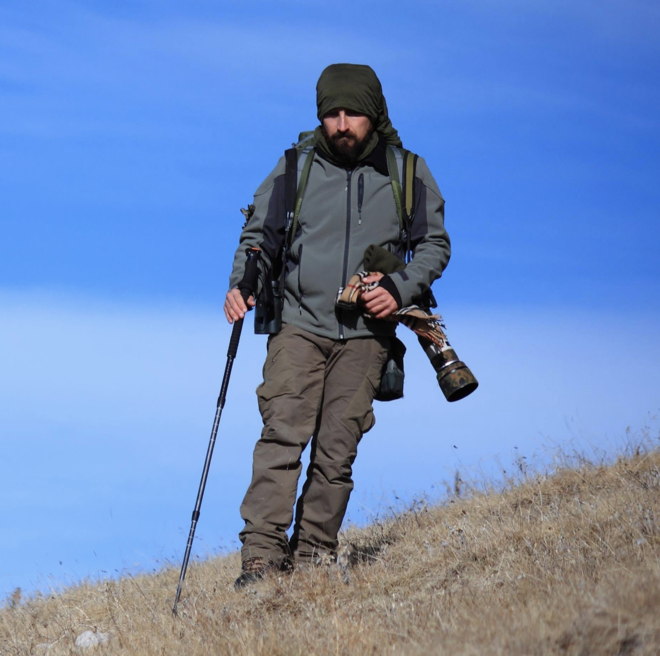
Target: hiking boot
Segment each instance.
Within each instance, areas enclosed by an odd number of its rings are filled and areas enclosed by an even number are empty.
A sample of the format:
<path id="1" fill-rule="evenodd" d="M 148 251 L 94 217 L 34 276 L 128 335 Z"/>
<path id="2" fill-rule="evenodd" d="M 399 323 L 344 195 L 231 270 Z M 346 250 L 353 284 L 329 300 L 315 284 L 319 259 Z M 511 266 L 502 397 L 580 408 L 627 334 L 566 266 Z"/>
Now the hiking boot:
<path id="1" fill-rule="evenodd" d="M 268 571 L 274 569 L 273 563 L 257 556 L 243 561 L 242 566 L 242 573 L 235 581 L 234 586 L 235 590 L 240 590 L 261 580 Z"/>

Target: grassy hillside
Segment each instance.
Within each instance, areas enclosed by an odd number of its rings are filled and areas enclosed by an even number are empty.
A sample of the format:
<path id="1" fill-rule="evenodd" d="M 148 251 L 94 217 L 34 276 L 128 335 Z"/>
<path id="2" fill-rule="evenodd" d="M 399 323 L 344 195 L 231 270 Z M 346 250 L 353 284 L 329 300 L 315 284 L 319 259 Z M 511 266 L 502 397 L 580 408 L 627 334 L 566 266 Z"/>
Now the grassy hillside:
<path id="1" fill-rule="evenodd" d="M 179 571 L 172 569 L 153 575 L 74 587 L 55 597 L 9 602 L 0 612 L 0 654 L 76 654 L 75 638 L 87 630 L 110 634 L 109 642 L 89 651 L 111 654 L 455 654 L 581 654 L 660 654 L 660 452 L 635 453 L 608 466 L 583 465 L 530 479 L 502 491 L 476 492 L 435 507 L 417 507 L 390 521 L 344 533 L 341 564 L 274 577 L 243 593 L 235 593 L 231 585 L 240 568 L 237 554 L 191 566 L 178 618 L 174 619 L 170 611 Z"/>

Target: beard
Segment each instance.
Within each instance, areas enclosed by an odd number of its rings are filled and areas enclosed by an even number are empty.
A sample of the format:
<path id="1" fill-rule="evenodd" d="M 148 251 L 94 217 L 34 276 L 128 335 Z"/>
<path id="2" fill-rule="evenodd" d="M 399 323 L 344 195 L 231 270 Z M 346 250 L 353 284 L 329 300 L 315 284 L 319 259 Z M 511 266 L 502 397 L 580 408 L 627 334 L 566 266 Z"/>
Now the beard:
<path id="1" fill-rule="evenodd" d="M 364 152 L 369 144 L 375 129 L 372 125 L 363 139 L 359 140 L 353 131 L 347 130 L 343 132 L 335 132 L 332 137 L 329 137 L 324 125 L 321 125 L 322 131 L 329 149 L 332 155 L 338 163 L 346 168 L 354 168 L 358 163 L 361 156 Z"/>

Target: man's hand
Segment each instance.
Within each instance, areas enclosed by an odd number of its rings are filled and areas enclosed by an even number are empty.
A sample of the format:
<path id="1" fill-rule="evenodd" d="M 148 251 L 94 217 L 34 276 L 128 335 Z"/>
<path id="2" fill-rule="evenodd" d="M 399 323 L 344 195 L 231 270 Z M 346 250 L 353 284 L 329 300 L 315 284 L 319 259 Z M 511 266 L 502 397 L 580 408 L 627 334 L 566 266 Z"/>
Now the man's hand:
<path id="1" fill-rule="evenodd" d="M 366 310 L 376 319 L 383 319 L 399 309 L 396 301 L 388 291 L 381 287 L 376 287 L 373 291 L 362 293 L 361 300 Z M 383 273 L 373 273 L 363 279 L 363 282 L 370 283 L 379 281 L 383 277 Z"/>
<path id="2" fill-rule="evenodd" d="M 239 290 L 236 288 L 231 290 L 227 293 L 224 306 L 224 310 L 227 320 L 231 324 L 238 320 L 243 318 L 248 310 Z M 253 296 L 249 296 L 247 303 L 251 309 L 255 306 L 255 301 Z"/>

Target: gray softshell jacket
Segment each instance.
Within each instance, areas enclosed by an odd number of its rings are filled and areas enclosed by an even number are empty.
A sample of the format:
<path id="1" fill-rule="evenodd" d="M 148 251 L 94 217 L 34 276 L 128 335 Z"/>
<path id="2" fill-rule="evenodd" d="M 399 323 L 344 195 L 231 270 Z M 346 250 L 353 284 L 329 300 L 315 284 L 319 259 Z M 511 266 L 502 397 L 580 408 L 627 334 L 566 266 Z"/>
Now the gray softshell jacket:
<path id="1" fill-rule="evenodd" d="M 364 269 L 363 260 L 365 249 L 372 244 L 383 247 L 403 259 L 404 253 L 400 238 L 400 227 L 394 195 L 387 169 L 386 144 L 381 138 L 376 149 L 353 170 L 347 170 L 332 163 L 316 150 L 302 204 L 297 229 L 288 254 L 282 320 L 324 337 L 343 339 L 376 335 L 392 336 L 396 323 L 385 320 L 364 319 L 360 312 L 336 308 L 335 302 L 339 288 L 345 287 L 352 275 Z M 390 275 L 404 306 L 409 305 L 441 275 L 450 258 L 450 241 L 444 226 L 444 199 L 424 160 L 420 156 L 416 169 L 414 219 L 412 230 L 413 259 L 404 270 Z M 283 156 L 275 168 L 257 190 L 254 198 L 255 212 L 243 229 L 235 256 L 229 289 L 236 287 L 243 276 L 247 248 L 257 247 L 262 251 L 262 265 L 268 267 L 280 257 L 286 223 L 284 198 L 285 160 Z"/>

